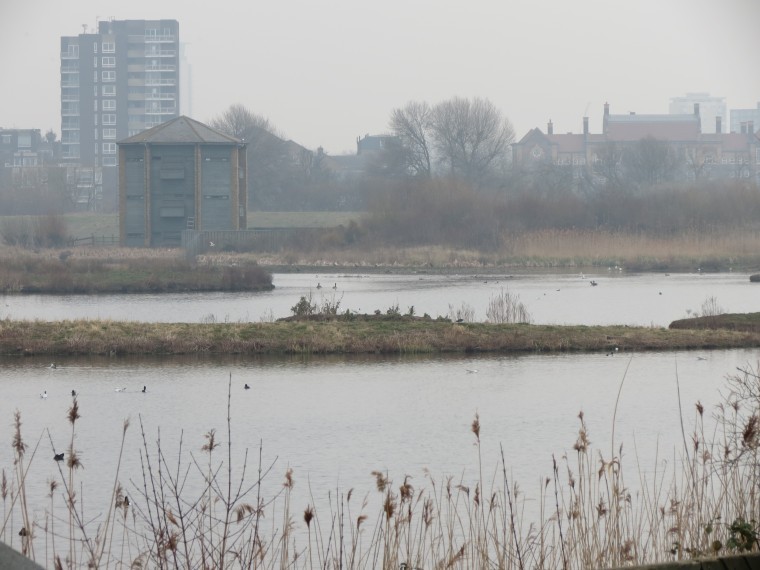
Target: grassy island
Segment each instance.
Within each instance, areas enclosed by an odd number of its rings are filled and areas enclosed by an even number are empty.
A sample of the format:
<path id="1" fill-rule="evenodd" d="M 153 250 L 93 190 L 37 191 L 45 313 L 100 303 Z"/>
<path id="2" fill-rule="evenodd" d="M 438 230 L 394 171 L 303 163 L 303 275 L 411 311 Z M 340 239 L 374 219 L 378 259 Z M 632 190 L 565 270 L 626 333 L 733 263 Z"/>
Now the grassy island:
<path id="1" fill-rule="evenodd" d="M 403 316 L 350 314 L 329 318 L 319 315 L 308 318 L 289 318 L 270 323 L 144 323 L 124 321 L 75 320 L 53 322 L 0 320 L 0 354 L 6 355 L 229 354 L 373 354 L 567 352 L 593 351 L 611 353 L 631 351 L 744 348 L 760 346 L 760 313 L 743 316 L 744 321 L 756 323 L 741 330 L 702 327 L 699 319 L 693 319 L 695 328 L 687 328 L 683 322 L 676 328 L 662 328 L 618 326 L 567 326 L 516 324 L 455 323 L 448 320 Z"/>
<path id="2" fill-rule="evenodd" d="M 80 250 L 75 253 L 70 250 L 28 250 L 20 248 L 5 248 L 0 253 L 0 293 L 71 294 L 193 292 L 216 291 L 256 291 L 273 289 L 272 275 L 253 260 L 243 259 L 218 264 L 214 259 L 188 260 L 175 252 L 143 250 L 113 249 L 101 251 L 95 250 Z"/>

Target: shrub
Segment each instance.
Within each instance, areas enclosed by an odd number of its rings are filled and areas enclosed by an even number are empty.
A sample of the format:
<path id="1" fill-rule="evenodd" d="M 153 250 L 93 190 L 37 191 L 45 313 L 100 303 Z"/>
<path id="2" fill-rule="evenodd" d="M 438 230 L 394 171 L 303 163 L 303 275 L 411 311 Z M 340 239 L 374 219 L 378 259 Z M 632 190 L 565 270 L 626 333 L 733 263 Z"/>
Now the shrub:
<path id="1" fill-rule="evenodd" d="M 312 302 L 312 296 L 309 292 L 308 298 L 305 296 L 301 296 L 298 302 L 290 309 L 295 317 L 308 317 L 317 313 L 317 304 Z"/>
<path id="2" fill-rule="evenodd" d="M 475 318 L 475 311 L 473 307 L 465 302 L 462 302 L 460 308 L 455 308 L 453 305 L 449 304 L 449 311 L 448 318 L 453 321 L 458 322 L 474 322 Z"/>
<path id="3" fill-rule="evenodd" d="M 701 309 L 703 317 L 713 317 L 721 315 L 725 312 L 718 302 L 717 298 L 714 296 L 708 296 L 702 304 Z"/>
<path id="4" fill-rule="evenodd" d="M 510 323 L 531 323 L 531 317 L 526 307 L 520 300 L 519 295 L 513 294 L 503 288 L 499 294 L 490 298 L 488 307 L 486 312 L 488 320 L 493 323 L 503 324 Z"/>

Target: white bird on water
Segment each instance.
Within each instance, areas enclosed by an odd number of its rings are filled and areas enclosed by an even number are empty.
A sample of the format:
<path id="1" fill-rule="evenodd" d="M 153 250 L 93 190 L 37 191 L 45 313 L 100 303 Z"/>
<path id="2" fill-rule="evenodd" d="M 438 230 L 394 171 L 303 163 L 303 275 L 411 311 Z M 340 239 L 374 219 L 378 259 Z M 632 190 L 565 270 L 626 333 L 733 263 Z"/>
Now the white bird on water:
<path id="1" fill-rule="evenodd" d="M 47 399 L 48 396 L 46 390 L 42 393 L 40 394 L 40 398 L 43 399 Z"/>
<path id="2" fill-rule="evenodd" d="M 126 391 L 126 387 L 117 387 L 115 390 L 115 392 L 122 392 Z"/>

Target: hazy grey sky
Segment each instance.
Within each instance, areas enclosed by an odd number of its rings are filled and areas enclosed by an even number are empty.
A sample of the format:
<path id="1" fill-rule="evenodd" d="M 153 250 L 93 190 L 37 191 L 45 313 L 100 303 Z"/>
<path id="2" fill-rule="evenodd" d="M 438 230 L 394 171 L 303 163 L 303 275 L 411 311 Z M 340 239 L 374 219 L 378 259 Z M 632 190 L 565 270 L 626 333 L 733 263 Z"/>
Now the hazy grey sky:
<path id="1" fill-rule="evenodd" d="M 583 113 L 589 114 L 592 133 L 600 131 L 603 103 L 609 101 L 612 112 L 667 113 L 670 98 L 698 90 L 725 97 L 729 108 L 754 108 L 760 100 L 760 0 L 391 0 L 367 2 L 360 0 L 233 0 L 196 3 L 183 0 L 0 0 L 0 126 L 60 131 L 59 98 L 59 37 L 80 34 L 84 23 L 92 29 L 98 19 L 177 19 L 192 69 L 192 109 L 181 111 L 204 123 L 237 102 L 266 117 L 289 138 L 312 149 L 322 145 L 331 155 L 354 151 L 356 136 L 386 132 L 389 112 L 412 99 L 433 103 L 455 96 L 488 98 L 512 120 L 519 138 L 529 129 L 553 119 L 556 132 L 581 131 Z"/>

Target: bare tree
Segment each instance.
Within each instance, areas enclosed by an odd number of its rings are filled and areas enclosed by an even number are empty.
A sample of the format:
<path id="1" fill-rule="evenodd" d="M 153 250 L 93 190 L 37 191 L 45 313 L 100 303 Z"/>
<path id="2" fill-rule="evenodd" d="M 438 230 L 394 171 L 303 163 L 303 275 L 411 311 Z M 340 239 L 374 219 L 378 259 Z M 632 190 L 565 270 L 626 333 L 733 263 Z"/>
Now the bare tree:
<path id="1" fill-rule="evenodd" d="M 711 149 L 697 148 L 688 148 L 685 152 L 685 165 L 692 179 L 696 181 L 708 178 L 710 173 L 710 165 L 712 157 Z"/>
<path id="2" fill-rule="evenodd" d="M 683 162 L 676 149 L 665 141 L 658 140 L 652 137 L 647 137 L 640 140 L 623 155 L 623 164 L 627 178 L 640 187 L 652 187 L 662 183 L 671 181 L 675 178 Z"/>
<path id="3" fill-rule="evenodd" d="M 261 130 L 272 133 L 274 130 L 267 118 L 252 112 L 241 104 L 233 104 L 224 112 L 210 122 L 210 126 L 246 142 L 251 142 Z"/>
<path id="4" fill-rule="evenodd" d="M 619 188 L 622 184 L 622 150 L 614 141 L 610 141 L 603 144 L 595 150 L 592 159 L 592 171 L 601 184 L 609 188 Z"/>
<path id="5" fill-rule="evenodd" d="M 415 176 L 431 177 L 431 155 L 429 143 L 429 135 L 432 124 L 432 112 L 430 106 L 425 102 L 419 102 L 411 101 L 402 108 L 397 108 L 392 111 L 389 123 L 390 129 L 401 141 L 403 153 L 402 158 L 408 171 Z"/>
<path id="6" fill-rule="evenodd" d="M 287 142 L 266 117 L 253 113 L 241 104 L 233 104 L 223 113 L 210 122 L 210 126 L 244 141 L 247 145 L 249 203 L 256 209 L 283 208 L 295 207 L 288 202 L 297 194 L 301 193 L 308 182 L 308 177 L 311 167 L 311 152 L 307 150 Z"/>
<path id="7" fill-rule="evenodd" d="M 487 99 L 476 98 L 472 100 L 455 97 L 434 106 L 432 113 L 432 131 L 435 148 L 440 155 L 440 159 L 449 169 L 451 173 L 475 184 L 483 183 L 494 167 L 507 158 L 509 146 L 514 141 L 514 129 L 510 121 Z"/>

